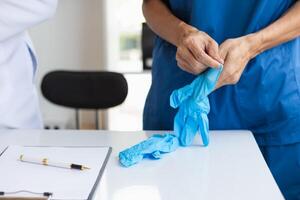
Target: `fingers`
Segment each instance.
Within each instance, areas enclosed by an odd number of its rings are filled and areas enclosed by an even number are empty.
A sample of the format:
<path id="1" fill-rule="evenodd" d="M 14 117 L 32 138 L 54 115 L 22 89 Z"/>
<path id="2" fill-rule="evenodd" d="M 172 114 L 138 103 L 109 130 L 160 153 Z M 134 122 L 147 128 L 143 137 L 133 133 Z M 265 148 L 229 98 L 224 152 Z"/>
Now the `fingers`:
<path id="1" fill-rule="evenodd" d="M 190 146 L 192 143 L 194 139 L 197 132 L 198 125 L 195 120 L 191 117 L 188 117 L 186 121 L 182 130 L 182 132 L 179 138 L 180 141 L 182 146 Z"/>
<path id="2" fill-rule="evenodd" d="M 207 114 L 201 113 L 201 115 L 199 123 L 199 132 L 201 136 L 202 140 L 204 146 L 208 146 L 209 142 L 209 126 Z"/>
<path id="3" fill-rule="evenodd" d="M 232 75 L 233 74 L 229 74 L 227 70 L 223 70 L 223 71 L 220 76 L 216 85 L 215 89 L 217 89 L 225 85 L 228 85 L 229 83 L 229 81 L 228 81 Z M 224 67 L 227 67 L 226 62 L 225 64 L 226 66 Z"/>
<path id="4" fill-rule="evenodd" d="M 220 46 L 219 55 L 220 53 L 221 57 L 225 60 L 225 62 L 223 66 L 223 70 L 218 81 L 216 85 L 216 89 L 221 87 L 225 85 L 233 85 L 238 83 L 245 68 L 251 58 L 251 56 L 249 56 L 249 49 L 244 47 L 245 43 L 243 39 L 244 38 L 237 38 L 235 39 L 229 39 L 223 42 Z"/>
<path id="5" fill-rule="evenodd" d="M 198 30 L 195 28 L 187 33 L 183 34 L 183 36 L 180 40 L 179 44 L 177 46 L 177 50 L 176 59 L 179 67 L 188 72 L 195 74 L 199 74 L 205 70 L 209 67 L 218 67 L 224 63 L 222 58 L 219 53 L 219 46 L 217 42 L 212 38 L 204 32 Z"/>
<path id="6" fill-rule="evenodd" d="M 213 40 L 210 36 L 205 33 L 201 31 L 196 30 L 191 32 L 188 34 L 184 34 L 184 37 L 180 41 L 179 45 L 177 47 L 177 52 L 176 59 L 178 63 L 179 67 L 180 67 L 184 70 L 194 74 L 198 74 L 202 72 L 209 67 L 218 67 L 223 64 L 223 60 L 219 53 L 219 47 L 216 41 Z"/>
<path id="7" fill-rule="evenodd" d="M 216 84 L 215 89 L 216 90 L 225 85 L 226 85 L 224 81 L 229 75 L 227 70 L 226 70 L 228 65 L 228 61 L 227 58 L 228 54 L 226 53 L 228 53 L 223 47 L 222 49 L 222 44 L 220 47 L 220 52 L 219 50 L 220 55 L 224 60 L 223 67 L 224 67 L 222 72 Z"/>
<path id="8" fill-rule="evenodd" d="M 174 133 L 176 136 L 176 137 L 180 138 L 181 136 L 182 131 L 185 121 L 184 113 L 183 112 L 181 108 L 180 107 L 174 119 Z"/>
<path id="9" fill-rule="evenodd" d="M 243 66 L 245 65 L 241 62 L 240 58 L 236 58 L 236 57 L 232 55 L 232 53 L 225 48 L 223 51 L 223 48 L 220 52 L 224 55 L 225 62 L 224 65 L 224 68 L 221 74 L 217 83 L 216 88 L 223 87 L 221 86 L 228 85 L 232 85 L 237 84 L 240 79 L 241 75 L 244 69 L 238 66 Z"/>
<path id="10" fill-rule="evenodd" d="M 215 89 L 217 89 L 225 85 L 233 85 L 238 83 L 240 79 L 242 71 L 236 70 L 231 66 L 225 63 L 224 67 L 225 69 L 221 74 L 217 83 Z"/>
<path id="11" fill-rule="evenodd" d="M 219 62 L 215 60 L 207 54 L 205 52 L 201 52 L 202 58 L 201 57 L 203 64 L 205 64 L 207 66 L 216 68 L 220 66 L 222 64 L 220 63 Z"/>
<path id="12" fill-rule="evenodd" d="M 177 50 L 176 57 L 177 63 L 179 67 L 188 72 L 194 74 L 198 74 L 204 71 L 207 67 L 201 63 L 196 60 L 192 54 L 188 49 L 183 47 L 179 47 Z"/>
<path id="13" fill-rule="evenodd" d="M 204 46 L 201 46 L 201 44 L 197 43 L 194 42 L 190 44 L 189 49 L 192 53 L 194 58 L 199 62 L 201 62 L 204 66 L 213 67 L 218 67 L 220 64 L 220 62 L 219 62 L 206 53 L 205 50 L 206 49 L 205 45 L 203 43 Z M 218 46 L 215 50 L 213 47 L 210 47 L 211 51 L 217 51 L 215 52 L 217 55 L 218 50 Z"/>
<path id="14" fill-rule="evenodd" d="M 214 40 L 210 40 L 208 43 L 210 44 L 208 45 L 207 46 L 206 50 L 209 56 L 210 56 L 221 64 L 223 65 L 224 63 L 224 59 L 222 59 L 222 57 L 219 51 L 219 45 Z"/>

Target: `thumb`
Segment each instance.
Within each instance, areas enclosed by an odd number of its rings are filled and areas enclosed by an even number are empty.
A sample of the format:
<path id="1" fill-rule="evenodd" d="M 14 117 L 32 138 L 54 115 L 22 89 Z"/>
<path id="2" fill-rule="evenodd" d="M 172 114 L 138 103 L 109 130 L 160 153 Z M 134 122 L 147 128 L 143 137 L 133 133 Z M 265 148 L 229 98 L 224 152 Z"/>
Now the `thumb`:
<path id="1" fill-rule="evenodd" d="M 177 90 L 173 91 L 170 97 L 170 105 L 172 108 L 176 108 L 179 107 L 180 104 L 190 97 L 193 93 L 193 87 L 192 89 L 191 85 L 187 85 Z"/>
<path id="2" fill-rule="evenodd" d="M 218 62 L 223 65 L 224 63 L 224 58 L 223 60 L 219 52 L 219 48 L 218 44 L 214 41 L 213 41 L 211 42 L 210 42 L 206 49 L 209 56 L 210 56 Z"/>

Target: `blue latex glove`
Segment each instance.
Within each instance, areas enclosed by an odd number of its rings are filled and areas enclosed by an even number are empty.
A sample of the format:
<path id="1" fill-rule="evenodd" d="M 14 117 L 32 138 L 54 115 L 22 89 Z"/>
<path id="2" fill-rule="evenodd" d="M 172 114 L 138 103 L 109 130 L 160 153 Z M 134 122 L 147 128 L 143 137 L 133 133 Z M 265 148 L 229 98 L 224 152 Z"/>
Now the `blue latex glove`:
<path id="1" fill-rule="evenodd" d="M 210 106 L 208 96 L 214 89 L 218 79 L 222 71 L 223 67 L 221 66 L 218 68 L 210 68 L 206 71 L 200 75 L 190 84 L 173 92 L 170 97 L 170 103 L 171 107 L 175 108 L 179 108 L 174 120 L 174 130 L 175 134 L 179 139 L 181 146 L 187 146 L 191 144 L 197 132 L 199 131 L 204 145 L 206 147 L 209 143 L 209 122 L 207 116 L 210 110 Z"/>
<path id="2" fill-rule="evenodd" d="M 156 159 L 160 159 L 161 158 L 161 154 L 168 153 L 176 150 L 179 146 L 179 142 L 176 136 L 171 134 L 167 134 L 163 135 L 154 135 L 146 140 L 141 142 L 141 143 L 134 145 L 134 146 L 119 153 L 119 160 L 121 164 L 125 167 L 129 167 L 139 162 L 144 158 Z"/>

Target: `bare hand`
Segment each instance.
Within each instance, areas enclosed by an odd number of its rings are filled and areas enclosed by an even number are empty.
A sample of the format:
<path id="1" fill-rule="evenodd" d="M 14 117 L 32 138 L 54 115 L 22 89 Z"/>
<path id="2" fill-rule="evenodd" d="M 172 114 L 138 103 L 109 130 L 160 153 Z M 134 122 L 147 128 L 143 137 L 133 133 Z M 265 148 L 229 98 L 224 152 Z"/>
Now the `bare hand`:
<path id="1" fill-rule="evenodd" d="M 253 42 L 249 37 L 245 36 L 246 37 L 242 37 L 233 39 L 229 39 L 223 42 L 220 46 L 219 51 L 221 56 L 224 60 L 224 66 L 223 71 L 217 83 L 216 88 L 217 89 L 225 85 L 230 85 L 238 83 L 243 72 L 246 66 L 250 60 L 251 59 L 257 54 L 253 52 L 254 47 Z"/>
<path id="2" fill-rule="evenodd" d="M 192 29 L 194 30 L 190 31 L 181 38 L 177 46 L 177 50 L 176 57 L 177 63 L 180 68 L 185 71 L 196 75 L 201 73 L 209 67 L 216 67 L 220 66 L 224 62 L 219 53 L 219 47 L 216 41 L 212 39 L 209 35 L 196 29 Z"/>

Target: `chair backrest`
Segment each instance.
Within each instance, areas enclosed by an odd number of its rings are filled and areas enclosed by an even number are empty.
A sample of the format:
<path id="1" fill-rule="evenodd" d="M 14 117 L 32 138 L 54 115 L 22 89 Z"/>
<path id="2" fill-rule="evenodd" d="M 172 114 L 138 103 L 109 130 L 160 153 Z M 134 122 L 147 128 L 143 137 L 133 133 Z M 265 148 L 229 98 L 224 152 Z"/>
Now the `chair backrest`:
<path id="1" fill-rule="evenodd" d="M 154 45 L 154 40 L 156 36 L 154 32 L 150 29 L 146 23 L 143 23 L 142 26 L 142 40 L 141 38 L 142 45 L 141 43 L 142 48 L 142 52 L 143 68 L 144 70 L 151 69 L 152 65 L 152 53 Z"/>
<path id="2" fill-rule="evenodd" d="M 101 109 L 110 108 L 118 105 L 122 103 L 126 98 L 128 91 L 128 87 L 127 82 L 125 78 L 122 74 L 113 72 L 95 72 L 87 71 L 89 72 L 67 71 L 54 71 L 45 75 L 42 81 L 41 89 L 44 96 L 47 99 L 51 102 L 60 105 L 77 109 Z"/>

